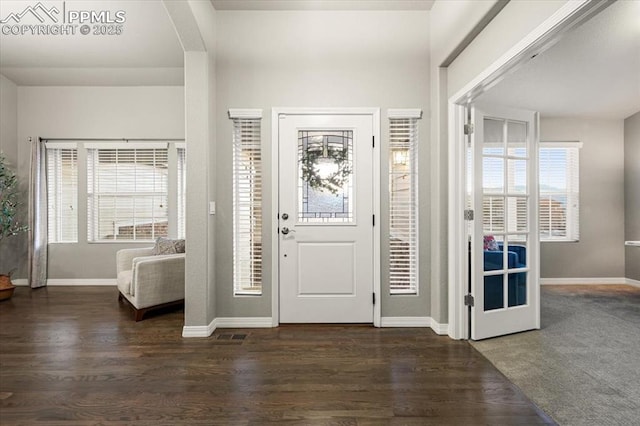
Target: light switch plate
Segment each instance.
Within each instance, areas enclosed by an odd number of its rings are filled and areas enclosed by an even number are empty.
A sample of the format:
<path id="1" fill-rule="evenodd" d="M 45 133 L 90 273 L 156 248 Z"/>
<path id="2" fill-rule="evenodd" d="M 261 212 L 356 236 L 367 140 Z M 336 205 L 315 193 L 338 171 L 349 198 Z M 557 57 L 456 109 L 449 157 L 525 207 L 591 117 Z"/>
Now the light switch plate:
<path id="1" fill-rule="evenodd" d="M 211 215 L 215 215 L 216 211 L 216 205 L 215 201 L 210 201 L 209 204 L 209 214 Z"/>

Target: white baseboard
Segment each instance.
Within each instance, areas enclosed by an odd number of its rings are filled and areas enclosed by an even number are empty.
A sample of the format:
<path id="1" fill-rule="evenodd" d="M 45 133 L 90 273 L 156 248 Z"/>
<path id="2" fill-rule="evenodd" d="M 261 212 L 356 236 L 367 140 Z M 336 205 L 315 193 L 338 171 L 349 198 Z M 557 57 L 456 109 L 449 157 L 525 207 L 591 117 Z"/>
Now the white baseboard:
<path id="1" fill-rule="evenodd" d="M 431 319 L 431 327 L 434 332 L 439 335 L 448 335 L 449 328 L 447 323 L 439 323 L 433 319 Z"/>
<path id="2" fill-rule="evenodd" d="M 109 279 L 47 279 L 47 286 L 117 286 L 117 281 L 114 277 Z"/>
<path id="3" fill-rule="evenodd" d="M 47 279 L 47 286 L 116 286 L 117 282 L 115 278 L 109 279 Z M 28 286 L 28 279 L 16 279 L 12 280 L 13 284 L 17 286 Z"/>
<path id="4" fill-rule="evenodd" d="M 431 327 L 431 317 L 381 317 L 381 327 Z"/>
<path id="5" fill-rule="evenodd" d="M 639 287 L 640 287 L 640 282 L 639 280 L 629 279 L 631 278 L 626 278 L 625 283 L 632 286 Z"/>
<path id="6" fill-rule="evenodd" d="M 218 328 L 273 328 L 273 321 L 271 317 L 219 317 L 212 320 L 210 324 L 206 326 L 184 326 L 183 328 L 182 337 L 188 338 L 191 337 L 208 337 Z"/>
<path id="7" fill-rule="evenodd" d="M 439 335 L 444 335 L 448 333 L 448 324 L 441 324 L 430 317 L 381 317 L 381 327 L 417 327 L 430 328 Z"/>
<path id="8" fill-rule="evenodd" d="M 627 281 L 627 279 L 623 277 L 603 277 L 599 278 L 540 278 L 540 285 L 606 285 L 625 284 Z"/>
<path id="9" fill-rule="evenodd" d="M 216 319 L 214 319 L 206 326 L 183 326 L 182 336 L 183 338 L 202 337 L 206 338 L 210 336 L 214 332 L 216 328 Z"/>
<path id="10" fill-rule="evenodd" d="M 215 319 L 216 328 L 273 328 L 273 321 L 271 317 L 219 317 Z"/>

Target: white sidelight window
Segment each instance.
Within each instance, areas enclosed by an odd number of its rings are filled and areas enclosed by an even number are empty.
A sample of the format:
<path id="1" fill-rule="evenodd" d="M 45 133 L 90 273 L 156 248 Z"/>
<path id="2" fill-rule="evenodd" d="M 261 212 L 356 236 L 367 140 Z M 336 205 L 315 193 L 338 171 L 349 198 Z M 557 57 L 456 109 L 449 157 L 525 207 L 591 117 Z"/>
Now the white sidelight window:
<path id="1" fill-rule="evenodd" d="M 229 115 L 233 122 L 233 278 L 234 295 L 262 295 L 262 168 L 261 145 L 261 110 L 229 110 Z"/>
<path id="2" fill-rule="evenodd" d="M 540 233 L 541 241 L 579 241 L 579 151 L 582 145 L 578 142 L 541 142 L 539 153 L 540 195 L 539 199 Z"/>
<path id="3" fill-rule="evenodd" d="M 186 148 L 184 144 L 177 144 L 177 225 L 177 234 L 178 238 L 185 238 L 186 232 L 186 156 Z"/>
<path id="4" fill-rule="evenodd" d="M 46 142 L 47 191 L 48 203 L 48 241 L 52 243 L 74 243 L 78 241 L 78 153 L 76 144 L 68 143 L 54 143 Z"/>
<path id="5" fill-rule="evenodd" d="M 389 281 L 391 294 L 418 294 L 418 136 L 418 120 L 421 116 L 421 110 L 389 110 L 389 192 L 390 196 L 389 205 Z"/>

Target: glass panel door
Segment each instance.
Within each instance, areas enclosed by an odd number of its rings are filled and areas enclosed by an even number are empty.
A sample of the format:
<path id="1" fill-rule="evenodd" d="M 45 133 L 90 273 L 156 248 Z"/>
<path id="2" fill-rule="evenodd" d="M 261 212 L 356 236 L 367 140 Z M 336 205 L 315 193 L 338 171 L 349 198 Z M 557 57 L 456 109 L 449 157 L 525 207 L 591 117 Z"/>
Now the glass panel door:
<path id="1" fill-rule="evenodd" d="M 472 292 L 476 298 L 472 310 L 472 338 L 479 339 L 534 328 L 539 314 L 537 302 L 537 215 L 535 207 L 537 203 L 537 175 L 534 113 L 510 110 L 491 111 L 475 109 L 476 131 L 473 138 L 474 168 L 474 208 L 476 212 L 472 243 L 473 251 Z"/>

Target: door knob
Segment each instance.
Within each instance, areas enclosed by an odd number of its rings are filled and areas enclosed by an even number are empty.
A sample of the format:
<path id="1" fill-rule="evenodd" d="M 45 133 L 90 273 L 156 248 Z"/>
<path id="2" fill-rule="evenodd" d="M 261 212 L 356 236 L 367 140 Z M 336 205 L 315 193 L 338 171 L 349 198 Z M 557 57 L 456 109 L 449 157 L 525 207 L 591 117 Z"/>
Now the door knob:
<path id="1" fill-rule="evenodd" d="M 283 227 L 281 231 L 283 235 L 285 235 L 289 234 L 290 231 L 289 228 L 285 227 Z"/>
<path id="2" fill-rule="evenodd" d="M 283 220 L 287 220 L 289 216 L 287 213 L 283 213 L 281 217 L 282 217 Z"/>

